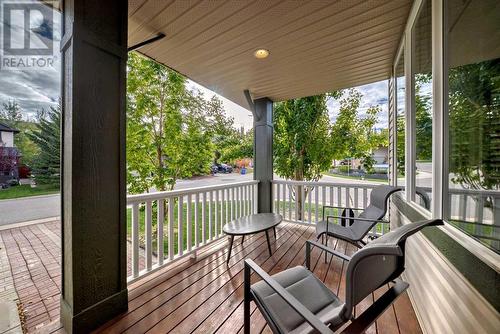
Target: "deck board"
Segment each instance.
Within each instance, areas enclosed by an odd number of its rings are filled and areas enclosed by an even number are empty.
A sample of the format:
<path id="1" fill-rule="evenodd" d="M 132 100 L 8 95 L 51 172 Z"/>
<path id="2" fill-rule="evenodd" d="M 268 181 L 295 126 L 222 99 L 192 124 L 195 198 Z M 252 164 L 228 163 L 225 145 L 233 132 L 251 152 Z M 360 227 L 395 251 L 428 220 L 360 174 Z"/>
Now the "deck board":
<path id="1" fill-rule="evenodd" d="M 96 331 L 100 333 L 233 333 L 242 332 L 243 320 L 243 259 L 251 258 L 267 272 L 273 274 L 297 265 L 303 265 L 305 260 L 305 241 L 314 238 L 314 228 L 288 223 L 284 223 L 277 227 L 277 240 L 271 239 L 273 255 L 269 258 L 264 233 L 245 238 L 243 245 L 237 240 L 228 267 L 225 263 L 227 252 L 227 242 L 223 241 L 199 253 L 197 259 L 184 259 L 182 263 L 162 269 L 154 274 L 136 282 L 130 286 L 129 311 L 107 323 Z M 422 333 L 406 293 L 369 329 L 369 333 Z M 341 260 L 328 255 L 326 263 L 324 253 L 313 248 L 311 262 L 314 272 L 325 284 L 343 299 L 345 295 L 345 278 L 346 264 Z M 252 333 L 271 333 L 261 314 L 251 303 Z M 355 253 L 355 247 L 334 239 L 330 239 L 330 246 L 338 251 L 350 254 Z M 383 287 L 366 298 L 356 311 L 359 312 L 368 307 L 375 298 L 381 295 L 388 287 Z M 252 280 L 257 281 L 256 277 L 252 274 Z"/>

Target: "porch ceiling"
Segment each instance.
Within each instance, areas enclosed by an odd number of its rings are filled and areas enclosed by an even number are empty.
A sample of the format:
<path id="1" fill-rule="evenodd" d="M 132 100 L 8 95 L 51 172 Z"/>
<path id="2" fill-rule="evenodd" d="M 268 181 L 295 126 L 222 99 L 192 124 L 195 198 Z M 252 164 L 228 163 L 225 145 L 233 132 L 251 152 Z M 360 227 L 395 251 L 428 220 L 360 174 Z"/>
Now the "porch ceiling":
<path id="1" fill-rule="evenodd" d="M 324 0 L 302 1 L 283 0 L 231 1 L 206 1 L 200 0 L 182 1 L 129 0 L 129 45 L 134 45 L 150 38 L 160 32 L 165 34 L 166 38 L 142 48 L 140 52 L 176 70 L 202 85 L 247 108 L 243 91 L 248 88 L 254 98 L 268 97 L 274 101 L 313 95 L 337 89 L 360 85 L 389 78 L 393 58 L 395 54 L 413 1 L 409 0 Z M 253 55 L 254 51 L 261 48 L 270 50 L 269 58 L 258 60 Z"/>

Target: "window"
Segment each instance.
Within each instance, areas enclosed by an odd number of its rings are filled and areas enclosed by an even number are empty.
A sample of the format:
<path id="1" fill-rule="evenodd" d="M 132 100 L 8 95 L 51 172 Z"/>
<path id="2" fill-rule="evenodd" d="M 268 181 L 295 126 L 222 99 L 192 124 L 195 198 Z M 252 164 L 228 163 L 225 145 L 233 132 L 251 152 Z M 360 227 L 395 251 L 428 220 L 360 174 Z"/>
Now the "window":
<path id="1" fill-rule="evenodd" d="M 419 12 L 412 30 L 413 38 L 412 63 L 412 77 L 414 93 L 413 115 L 415 124 L 415 139 L 414 143 L 416 164 L 415 169 L 416 202 L 429 210 L 432 188 L 432 45 L 431 0 L 426 0 L 422 5 Z"/>
<path id="2" fill-rule="evenodd" d="M 396 178 L 398 186 L 405 186 L 405 110 L 405 86 L 404 63 L 404 48 L 395 68 L 396 98 L 395 108 L 396 112 L 396 171 L 397 173 Z"/>
<path id="3" fill-rule="evenodd" d="M 497 252 L 500 252 L 500 50 L 499 46 L 500 36 L 500 3 L 496 0 L 474 0 L 470 1 L 448 0 L 446 4 L 447 25 L 445 29 L 447 38 L 448 90 L 448 127 L 449 131 L 448 148 L 449 153 L 448 198 L 447 214 L 449 222 Z"/>

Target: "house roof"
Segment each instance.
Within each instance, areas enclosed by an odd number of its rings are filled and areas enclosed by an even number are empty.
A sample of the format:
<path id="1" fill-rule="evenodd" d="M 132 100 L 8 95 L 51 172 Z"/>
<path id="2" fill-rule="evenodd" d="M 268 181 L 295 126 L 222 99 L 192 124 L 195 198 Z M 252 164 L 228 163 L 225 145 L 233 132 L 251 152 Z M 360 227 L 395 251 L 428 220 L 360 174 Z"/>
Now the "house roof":
<path id="1" fill-rule="evenodd" d="M 285 0 L 232 1 L 205 1 L 201 0 L 177 1 L 129 0 L 128 46 L 136 45 L 163 32 L 167 37 L 141 48 L 140 52 L 174 69 L 200 84 L 247 108 L 244 90 L 249 89 L 253 98 L 268 97 L 274 101 L 313 95 L 333 90 L 366 84 L 389 78 L 394 57 L 400 42 L 413 0 L 315 0 L 307 1 Z M 259 60 L 254 57 L 255 50 L 263 48 L 270 51 L 269 58 Z"/>
<path id="2" fill-rule="evenodd" d="M 20 131 L 9 126 L 3 123 L 0 123 L 0 131 L 4 132 L 8 132 L 19 133 Z"/>

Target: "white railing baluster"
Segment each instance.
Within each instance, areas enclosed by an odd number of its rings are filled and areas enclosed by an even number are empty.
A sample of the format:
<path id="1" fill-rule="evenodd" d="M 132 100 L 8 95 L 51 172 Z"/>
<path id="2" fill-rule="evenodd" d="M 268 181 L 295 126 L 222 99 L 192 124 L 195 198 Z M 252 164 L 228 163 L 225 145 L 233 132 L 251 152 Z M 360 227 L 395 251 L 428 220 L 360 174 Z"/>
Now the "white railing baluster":
<path id="1" fill-rule="evenodd" d="M 338 186 L 337 189 L 337 205 L 335 206 L 343 206 L 342 202 L 341 187 L 342 186 Z M 340 215 L 340 212 L 337 212 L 337 215 Z"/>
<path id="2" fill-rule="evenodd" d="M 348 187 L 345 188 L 346 203 L 345 207 L 349 208 L 351 207 L 350 200 L 350 188 Z"/>
<path id="3" fill-rule="evenodd" d="M 190 252 L 192 248 L 192 221 L 191 223 L 192 216 L 191 207 L 192 203 L 192 198 L 191 194 L 187 194 L 187 204 L 186 202 L 187 209 L 186 219 L 187 235 L 187 251 Z"/>
<path id="4" fill-rule="evenodd" d="M 283 184 L 282 190 L 283 204 L 283 209 L 282 213 L 283 212 L 282 216 L 285 217 L 286 211 L 286 188 L 287 188 L 286 184 Z"/>
<path id="5" fill-rule="evenodd" d="M 218 237 L 219 235 L 219 208 L 219 192 L 217 189 L 215 192 L 215 206 L 214 204 L 215 212 L 215 237 Z"/>
<path id="6" fill-rule="evenodd" d="M 168 230 L 168 237 L 167 235 L 168 243 L 168 256 L 170 260 L 173 260 L 174 258 L 175 253 L 174 248 L 174 211 L 175 197 L 172 197 L 168 198 Z"/>
<path id="7" fill-rule="evenodd" d="M 132 226 L 131 225 L 132 232 L 132 269 L 133 277 L 138 277 L 139 273 L 139 204 L 135 202 L 132 206 L 132 222 L 131 220 Z"/>
<path id="8" fill-rule="evenodd" d="M 199 193 L 196 193 L 195 195 L 194 214 L 194 222 L 195 234 L 194 232 L 195 238 L 195 243 L 196 247 L 199 247 L 200 243 L 199 232 Z"/>
<path id="9" fill-rule="evenodd" d="M 152 267 L 152 202 L 150 201 L 146 201 L 145 222 L 145 266 L 147 271 L 150 271 Z"/>
<path id="10" fill-rule="evenodd" d="M 209 225 L 208 223 L 209 231 L 209 239 L 212 240 L 213 240 L 212 227 L 213 217 L 213 212 L 212 208 L 213 202 L 213 193 L 211 190 L 209 193 L 209 217 L 208 215 L 209 221 Z"/>
<path id="11" fill-rule="evenodd" d="M 461 201 L 459 217 L 459 220 L 467 221 L 467 212 L 468 196 L 464 194 L 465 195 L 457 195 L 460 197 Z"/>
<path id="12" fill-rule="evenodd" d="M 251 193 L 251 189 L 250 185 L 248 185 L 246 186 L 247 190 L 247 197 L 246 201 L 247 205 L 247 215 L 248 215 L 252 214 L 251 209 L 251 203 L 250 199 Z"/>
<path id="13" fill-rule="evenodd" d="M 231 220 L 234 220 L 235 215 L 234 201 L 234 187 L 231 187 L 230 189 L 231 195 L 230 204 L 230 208 Z"/>
<path id="14" fill-rule="evenodd" d="M 317 186 L 315 187 L 314 188 L 314 200 L 316 203 L 314 204 L 316 204 L 314 208 L 314 213 L 316 216 L 316 224 L 318 221 L 318 211 L 319 205 L 318 190 L 318 186 Z"/>
<path id="15" fill-rule="evenodd" d="M 277 196 L 276 199 L 276 201 L 273 201 L 274 206 L 275 210 L 273 211 L 279 214 L 280 214 L 280 184 L 277 184 L 272 186 L 272 187 L 276 187 L 275 192 Z"/>
<path id="16" fill-rule="evenodd" d="M 354 208 L 359 208 L 358 197 L 358 188 L 354 188 Z"/>
<path id="17" fill-rule="evenodd" d="M 206 234 L 206 200 L 207 200 L 206 196 L 206 192 L 203 192 L 202 195 L 202 240 L 203 244 L 206 244 L 207 239 Z"/>
<path id="18" fill-rule="evenodd" d="M 160 267 L 163 263 L 164 259 L 164 237 L 165 207 L 165 201 L 164 199 L 160 199 L 158 200 L 157 201 L 157 250 L 158 264 Z"/>
<path id="19" fill-rule="evenodd" d="M 302 222 L 306 222 L 305 215 L 305 204 L 306 200 L 305 195 L 305 186 L 302 186 L 300 187 L 301 191 L 301 198 L 302 200 L 300 204 L 301 204 L 300 212 L 301 210 L 301 216 Z"/>
<path id="20" fill-rule="evenodd" d="M 367 194 L 367 189 L 365 188 L 363 188 L 363 208 L 365 208 L 369 205 L 367 203 L 368 199 Z"/>
<path id="21" fill-rule="evenodd" d="M 289 213 L 288 211 L 289 220 L 292 220 L 292 186 L 287 186 L 288 194 L 288 199 L 289 199 L 288 203 Z"/>
<path id="22" fill-rule="evenodd" d="M 309 191 L 309 193 L 307 197 L 308 203 L 308 217 L 309 223 L 312 223 L 312 198 L 313 194 L 312 192 L 312 188 L 310 188 Z M 317 191 L 317 187 L 314 187 L 315 191 Z M 317 206 L 316 209 L 316 213 L 315 213 L 317 216 Z"/>
<path id="23" fill-rule="evenodd" d="M 253 213 L 257 213 L 258 211 L 258 186 L 257 184 L 253 184 Z"/>
<path id="24" fill-rule="evenodd" d="M 326 187 L 324 186 L 320 187 L 322 188 L 322 207 L 326 206 Z M 319 220 L 318 218 L 319 218 L 317 214 L 316 222 L 320 221 Z M 318 201 L 319 203 L 319 200 Z"/>
<path id="25" fill-rule="evenodd" d="M 479 225 L 484 222 L 483 221 L 484 207 L 484 199 L 485 199 L 482 195 L 478 195 L 477 198 L 476 205 L 476 209 L 475 220 L 473 221 L 480 223 L 480 224 L 476 224 L 474 226 L 474 233 L 479 236 L 483 236 L 483 229 L 482 225 Z"/>
<path id="26" fill-rule="evenodd" d="M 183 235 L 183 197 L 182 195 L 178 197 L 178 248 L 178 253 L 180 256 L 183 255 L 184 249 L 183 240 L 184 242 Z"/>
<path id="27" fill-rule="evenodd" d="M 258 181 L 246 181 L 235 183 L 196 188 L 175 190 L 127 196 L 128 214 L 131 222 L 128 247 L 132 247 L 128 251 L 131 256 L 130 274 L 128 278 L 128 282 L 134 282 L 140 277 L 153 272 L 171 262 L 192 254 L 200 247 L 211 241 L 219 240 L 223 236 L 222 229 L 223 225 L 230 221 L 230 215 L 237 217 L 254 212 L 257 208 L 258 195 L 256 189 Z M 156 208 L 155 218 L 153 216 L 154 208 Z M 154 231 L 158 235 L 153 239 Z M 144 236 L 140 233 L 144 228 Z M 208 211 L 206 207 L 208 203 Z"/>
<path id="28" fill-rule="evenodd" d="M 333 190 L 334 188 L 330 186 L 329 189 L 330 198 L 329 205 L 332 206 L 334 205 L 334 195 Z"/>
<path id="29" fill-rule="evenodd" d="M 225 212 L 227 207 L 225 204 L 225 189 L 222 189 L 221 192 L 221 235 L 223 226 L 227 223 L 226 215 Z"/>

